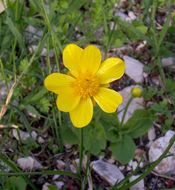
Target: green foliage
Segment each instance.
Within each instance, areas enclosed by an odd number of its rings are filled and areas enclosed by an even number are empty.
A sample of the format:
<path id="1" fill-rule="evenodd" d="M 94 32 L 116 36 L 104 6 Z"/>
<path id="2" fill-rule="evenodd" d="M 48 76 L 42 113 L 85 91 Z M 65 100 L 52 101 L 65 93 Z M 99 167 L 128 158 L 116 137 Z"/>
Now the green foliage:
<path id="1" fill-rule="evenodd" d="M 26 190 L 27 185 L 25 181 L 22 177 L 10 177 L 6 182 L 4 189 L 4 190 L 8 190 L 6 189 L 11 190 Z"/>
<path id="2" fill-rule="evenodd" d="M 49 185 L 48 188 L 48 190 L 58 190 L 57 186 L 53 185 Z"/>
<path id="3" fill-rule="evenodd" d="M 119 28 L 119 31 L 121 31 L 125 37 L 125 38 L 127 37 L 129 41 L 132 40 L 134 41 L 142 39 L 143 40 L 147 40 L 146 34 L 147 32 L 147 28 L 142 22 L 137 20 L 132 22 L 133 23 L 129 23 L 120 19 L 121 18 L 116 17 L 115 20 L 115 21 L 117 24 Z"/>
<path id="4" fill-rule="evenodd" d="M 110 149 L 117 160 L 124 164 L 128 163 L 134 156 L 135 147 L 136 147 L 133 139 L 138 138 L 144 135 L 149 129 L 152 125 L 152 124 L 155 119 L 154 112 L 149 110 L 136 110 L 133 114 L 132 116 L 123 127 L 110 127 L 107 132 L 107 138 L 110 142 Z"/>
<path id="5" fill-rule="evenodd" d="M 116 142 L 111 143 L 110 148 L 113 154 L 116 158 L 117 160 L 123 164 L 127 164 L 134 156 L 134 154 L 136 146 L 133 140 L 130 136 L 126 135 L 122 136 L 121 140 L 120 140 Z"/>
<path id="6" fill-rule="evenodd" d="M 21 102 L 20 108 L 22 109 L 24 108 L 33 113 L 34 114 L 38 115 L 39 117 L 39 115 L 38 111 L 33 107 L 36 106 L 40 111 L 41 112 L 48 112 L 50 104 L 48 99 L 46 95 L 47 91 L 43 86 L 38 86 L 38 88 L 33 90 L 34 91 L 30 92 L 26 97 L 25 96 Z"/>
<path id="7" fill-rule="evenodd" d="M 86 150 L 92 154 L 94 155 L 98 155 L 101 151 L 105 149 L 106 145 L 106 138 L 105 131 L 101 123 L 99 122 L 96 122 L 92 123 L 89 127 L 85 128 L 84 133 L 84 144 L 85 150 Z"/>
<path id="8" fill-rule="evenodd" d="M 154 120 L 155 120 L 154 112 L 152 112 L 148 110 L 136 110 L 133 114 L 132 116 L 127 122 L 124 126 L 124 127 L 130 137 L 131 136 L 132 138 L 136 138 L 140 137 L 146 133 L 152 125 Z"/>
<path id="9" fill-rule="evenodd" d="M 48 144 L 48 148 L 51 153 L 56 154 L 60 152 L 61 142 L 64 144 L 79 144 L 80 139 L 80 130 L 73 127 L 66 114 L 57 112 L 55 102 L 55 96 L 48 92 L 43 86 L 43 81 L 48 73 L 58 71 L 59 65 L 62 71 L 61 57 L 62 51 L 66 44 L 73 42 L 77 43 L 83 47 L 91 43 L 99 45 L 105 50 L 106 55 L 112 48 L 116 48 L 126 45 L 136 46 L 140 41 L 146 40 L 148 48 L 147 50 L 150 55 L 148 63 L 144 69 L 149 75 L 148 79 L 153 74 L 159 75 L 164 70 L 160 61 L 162 57 L 174 56 L 175 48 L 174 42 L 175 40 L 175 17 L 169 8 L 169 3 L 174 3 L 174 0 L 167 1 L 163 0 L 154 1 L 150 0 L 144 0 L 140 2 L 141 14 L 133 22 L 127 22 L 114 15 L 116 10 L 116 4 L 120 1 L 112 0 L 92 0 L 88 1 L 84 0 L 54 0 L 50 1 L 34 0 L 25 1 L 21 0 L 7 0 L 8 8 L 0 16 L 0 58 L 3 64 L 0 71 L 0 77 L 2 84 L 7 84 L 7 89 L 17 80 L 17 85 L 15 88 L 6 113 L 0 122 L 7 125 L 15 124 L 26 130 L 30 133 L 35 130 L 39 133 L 46 133 L 49 135 Z M 175 104 L 175 95 L 174 74 L 171 69 L 167 71 L 165 74 L 166 81 L 161 76 L 161 80 L 165 83 L 165 88 L 158 86 L 145 84 L 143 96 L 145 101 L 152 101 L 153 104 L 150 109 L 140 110 L 136 110 L 132 116 L 125 125 L 121 127 L 117 117 L 117 113 L 109 114 L 95 110 L 94 119 L 88 127 L 84 128 L 84 151 L 97 156 L 107 148 L 109 148 L 118 161 L 124 164 L 128 163 L 134 156 L 135 144 L 135 139 L 145 135 L 148 130 L 152 125 L 153 121 L 161 122 L 163 132 L 175 125 L 173 119 Z M 29 153 L 41 148 L 39 144 L 30 137 L 25 142 L 17 141 L 10 142 L 9 137 L 9 128 L 3 132 L 1 145 L 2 151 L 11 143 L 10 150 L 11 154 L 23 155 L 28 155 Z M 0 178 L 0 189 L 7 190 L 25 190 L 27 185 L 22 177 Z M 162 19 L 163 25 L 158 29 L 159 21 L 159 12 L 162 8 L 167 10 L 166 20 Z M 135 4 L 132 8 L 133 1 L 128 1 L 129 6 L 126 9 L 126 13 L 131 10 L 135 12 Z M 38 31 L 33 33 L 27 30 L 28 26 L 32 26 Z M 54 52 L 55 56 L 49 56 L 49 52 Z M 33 46 L 38 48 L 38 50 L 31 51 Z M 48 188 L 54 190 L 56 187 L 52 185 Z M 12 159 L 16 159 L 16 155 L 12 155 Z M 21 73 L 25 74 L 21 77 Z M 158 115 L 157 119 L 154 115 Z"/>
<path id="10" fill-rule="evenodd" d="M 79 138 L 78 134 L 79 135 L 78 133 L 73 127 L 69 122 L 69 124 L 67 123 L 68 124 L 63 124 L 61 127 L 61 135 L 64 143 L 67 144 L 78 144 L 79 142 Z"/>
<path id="11" fill-rule="evenodd" d="M 135 144 L 134 139 L 138 138 L 146 134 L 152 125 L 155 118 L 155 112 L 150 110 L 136 110 L 131 117 L 123 127 L 121 127 L 117 117 L 116 113 L 112 114 L 107 114 L 98 110 L 95 113 L 94 120 L 89 126 L 83 129 L 84 149 L 90 153 L 94 155 L 98 155 L 101 151 L 105 149 L 108 141 L 111 143 L 109 147 L 115 157 L 119 161 L 123 164 L 127 163 L 134 157 L 134 153 L 136 145 Z M 73 144 L 77 144 L 79 141 L 79 130 L 70 125 L 63 125 L 62 128 L 62 136 L 64 143 Z"/>
<path id="12" fill-rule="evenodd" d="M 101 151 L 105 149 L 106 145 L 106 137 L 105 130 L 102 124 L 98 121 L 93 121 L 95 122 L 91 122 L 91 124 L 87 127 L 83 129 L 83 133 L 84 149 L 90 153 L 94 155 L 98 155 Z M 63 142 L 67 144 L 78 144 L 80 141 L 80 133 L 79 135 L 80 130 L 74 127 L 70 124 L 68 125 L 63 125 L 61 129 L 61 135 L 63 139 Z"/>

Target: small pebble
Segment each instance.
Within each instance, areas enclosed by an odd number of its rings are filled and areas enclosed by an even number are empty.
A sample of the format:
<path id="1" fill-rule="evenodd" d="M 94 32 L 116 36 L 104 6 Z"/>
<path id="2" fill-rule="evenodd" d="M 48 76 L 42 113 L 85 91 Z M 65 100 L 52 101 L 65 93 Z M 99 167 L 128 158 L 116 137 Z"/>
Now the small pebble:
<path id="1" fill-rule="evenodd" d="M 62 160 L 58 160 L 56 161 L 57 163 L 56 167 L 60 170 L 64 170 L 65 168 L 65 162 L 62 161 Z"/>
<path id="2" fill-rule="evenodd" d="M 107 163 L 101 160 L 96 160 L 98 161 L 93 161 L 91 164 L 92 167 L 95 172 L 105 180 L 112 186 L 116 184 L 116 183 L 121 181 L 124 177 L 124 176 L 116 165 Z"/>
<path id="3" fill-rule="evenodd" d="M 153 127 L 151 127 L 148 132 L 148 137 L 149 141 L 153 141 L 156 137 L 155 128 Z"/>
<path id="4" fill-rule="evenodd" d="M 141 180 L 137 183 L 131 187 L 130 186 L 130 190 L 145 190 L 144 180 L 143 179 Z M 140 176 L 138 175 L 134 176 L 133 175 L 130 179 L 130 183 L 131 182 L 138 178 Z"/>
<path id="5" fill-rule="evenodd" d="M 40 135 L 38 138 L 38 143 L 43 144 L 45 141 Z"/>
<path id="6" fill-rule="evenodd" d="M 54 183 L 58 188 L 59 189 L 63 188 L 64 184 L 64 182 L 60 181 L 55 181 Z"/>

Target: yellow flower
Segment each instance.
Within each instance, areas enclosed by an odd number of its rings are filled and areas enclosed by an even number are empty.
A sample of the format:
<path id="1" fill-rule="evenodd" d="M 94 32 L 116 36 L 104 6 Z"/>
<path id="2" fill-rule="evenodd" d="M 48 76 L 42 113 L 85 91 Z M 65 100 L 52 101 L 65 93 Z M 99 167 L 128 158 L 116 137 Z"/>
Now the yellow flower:
<path id="1" fill-rule="evenodd" d="M 102 56 L 99 49 L 95 45 L 90 45 L 83 49 L 78 46 L 74 44 L 70 44 L 65 47 L 63 54 L 63 61 L 64 65 L 69 71 L 69 75 L 58 73 L 53 73 L 47 76 L 44 82 L 45 87 L 50 91 L 58 94 L 57 100 L 56 102 L 58 109 L 64 112 L 69 112 L 71 120 L 74 126 L 80 128 L 84 127 L 88 125 L 92 119 L 93 113 L 93 102 L 95 101 L 104 112 L 110 113 L 115 112 L 117 108 L 122 102 L 122 96 L 117 92 L 111 89 L 107 88 L 110 82 L 114 81 L 122 77 L 124 73 L 125 65 L 121 59 L 112 57 L 107 59 L 101 63 Z"/>
<path id="2" fill-rule="evenodd" d="M 138 87 L 135 87 L 131 89 L 131 93 L 133 97 L 141 97 L 142 95 L 142 89 Z"/>

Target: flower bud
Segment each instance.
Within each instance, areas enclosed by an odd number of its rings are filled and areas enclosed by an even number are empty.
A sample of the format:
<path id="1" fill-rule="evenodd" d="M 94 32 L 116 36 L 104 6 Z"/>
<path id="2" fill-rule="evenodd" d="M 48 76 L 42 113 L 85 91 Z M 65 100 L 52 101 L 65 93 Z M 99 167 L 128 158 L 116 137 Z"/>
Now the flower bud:
<path id="1" fill-rule="evenodd" d="M 133 89 L 132 87 L 131 93 L 133 97 L 141 97 L 142 95 L 142 89 L 139 87 L 134 87 Z"/>

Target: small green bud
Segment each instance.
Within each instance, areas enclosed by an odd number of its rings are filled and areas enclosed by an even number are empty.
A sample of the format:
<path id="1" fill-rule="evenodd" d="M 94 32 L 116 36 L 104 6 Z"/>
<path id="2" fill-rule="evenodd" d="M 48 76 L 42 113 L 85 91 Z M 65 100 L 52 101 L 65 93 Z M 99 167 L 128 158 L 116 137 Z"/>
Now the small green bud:
<path id="1" fill-rule="evenodd" d="M 137 97 L 141 97 L 142 95 L 142 89 L 139 87 L 136 87 L 132 88 L 131 92 L 132 96 L 136 98 Z"/>

